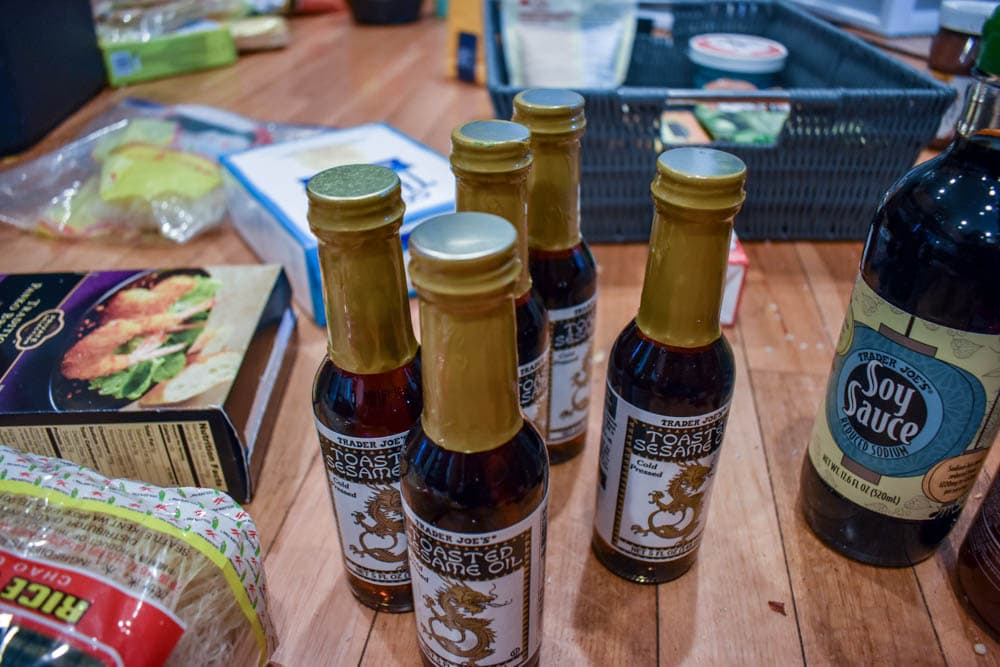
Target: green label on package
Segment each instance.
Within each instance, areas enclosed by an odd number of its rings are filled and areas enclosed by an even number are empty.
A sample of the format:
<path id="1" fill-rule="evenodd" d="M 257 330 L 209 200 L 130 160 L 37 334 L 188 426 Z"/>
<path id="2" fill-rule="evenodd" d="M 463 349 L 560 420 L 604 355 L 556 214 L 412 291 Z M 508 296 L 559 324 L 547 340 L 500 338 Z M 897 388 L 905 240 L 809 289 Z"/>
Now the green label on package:
<path id="1" fill-rule="evenodd" d="M 1000 425 L 997 402 L 1000 391 L 1000 335 L 973 333 L 941 326 L 914 316 L 887 303 L 859 277 L 844 321 L 823 407 L 816 421 L 809 449 L 811 461 L 820 477 L 846 498 L 872 511 L 901 519 L 924 520 L 959 509 L 971 489 Z"/>

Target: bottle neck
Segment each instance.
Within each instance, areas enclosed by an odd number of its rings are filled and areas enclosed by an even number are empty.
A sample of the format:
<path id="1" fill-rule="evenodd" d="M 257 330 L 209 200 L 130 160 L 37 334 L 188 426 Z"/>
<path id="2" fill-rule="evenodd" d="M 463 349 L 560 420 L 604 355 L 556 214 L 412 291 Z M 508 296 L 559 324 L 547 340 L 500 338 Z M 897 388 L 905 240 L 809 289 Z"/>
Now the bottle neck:
<path id="1" fill-rule="evenodd" d="M 517 231 L 518 255 L 522 265 L 514 293 L 518 298 L 530 291 L 532 285 L 528 262 L 527 181 L 527 170 L 512 173 L 490 174 L 476 174 L 455 169 L 456 181 L 456 212 L 471 211 L 489 213 L 502 217 L 513 224 Z"/>
<path id="2" fill-rule="evenodd" d="M 423 344 L 422 366 L 424 403 L 422 415 L 422 427 L 429 438 L 444 449 L 464 453 L 473 453 L 491 450 L 511 440 L 524 424 L 518 402 L 514 301 L 509 297 L 480 299 L 431 297 L 420 299 L 420 313 Z"/>
<path id="3" fill-rule="evenodd" d="M 720 315 L 733 223 L 732 217 L 719 218 L 657 203 L 653 219 L 649 253 L 639 309 L 636 322 L 643 334 L 662 344 L 674 347 L 695 348 L 711 344 L 721 336 Z"/>
<path id="4" fill-rule="evenodd" d="M 406 288 L 402 250 L 395 229 L 360 239 L 356 237 L 320 242 L 318 251 L 321 268 L 327 320 L 329 359 L 337 367 L 356 374 L 374 374 L 394 370 L 412 361 L 417 351 L 417 343 L 413 334 Z"/>
<path id="5" fill-rule="evenodd" d="M 965 103 L 962 112 L 956 125 L 956 135 L 968 139 L 978 132 L 986 130 L 997 132 L 1000 127 L 1000 77 L 994 77 L 984 73 L 979 70 L 975 70 L 975 81 L 966 91 Z"/>
<path id="6" fill-rule="evenodd" d="M 580 189 L 580 142 L 578 134 L 558 139 L 534 139 L 532 143 L 534 166 L 528 178 L 528 243 L 530 248 L 548 251 L 566 250 L 574 247 L 581 242 L 579 209 Z"/>

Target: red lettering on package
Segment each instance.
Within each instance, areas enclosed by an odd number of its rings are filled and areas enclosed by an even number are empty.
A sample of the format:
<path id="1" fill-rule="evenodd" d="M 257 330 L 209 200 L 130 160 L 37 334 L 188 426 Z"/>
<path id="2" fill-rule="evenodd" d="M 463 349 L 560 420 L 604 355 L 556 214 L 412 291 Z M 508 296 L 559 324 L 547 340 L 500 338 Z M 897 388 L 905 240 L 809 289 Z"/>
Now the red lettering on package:
<path id="1" fill-rule="evenodd" d="M 57 638 L 109 665 L 127 667 L 163 664 L 184 632 L 184 626 L 174 614 L 158 604 L 136 596 L 120 585 L 81 570 L 38 559 L 28 558 L 0 549 L 0 610 L 13 615 L 15 623 L 47 636 Z"/>

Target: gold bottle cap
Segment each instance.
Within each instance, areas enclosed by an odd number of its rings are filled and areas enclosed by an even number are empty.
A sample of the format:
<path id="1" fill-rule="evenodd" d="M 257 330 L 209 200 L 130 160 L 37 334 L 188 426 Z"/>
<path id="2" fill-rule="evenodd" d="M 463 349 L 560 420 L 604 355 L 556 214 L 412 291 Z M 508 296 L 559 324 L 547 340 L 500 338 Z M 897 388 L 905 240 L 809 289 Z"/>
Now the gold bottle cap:
<path id="1" fill-rule="evenodd" d="M 637 327 L 647 336 L 666 345 L 695 349 L 710 344 L 721 336 L 719 313 L 725 283 L 726 265 L 734 217 L 744 201 L 745 165 L 738 157 L 715 149 L 684 147 L 662 153 L 657 160 L 657 174 L 652 183 L 651 190 L 656 208 L 639 311 L 636 318 Z"/>
<path id="2" fill-rule="evenodd" d="M 739 210 L 745 198 L 744 186 L 746 175 L 746 167 L 742 160 L 731 154 L 710 148 L 682 147 L 663 152 L 657 160 L 657 175 L 652 182 L 651 190 L 656 206 L 671 206 L 684 209 L 691 213 L 700 213 L 712 218 L 731 217 Z"/>
<path id="3" fill-rule="evenodd" d="M 357 374 L 381 373 L 400 367 L 413 359 L 418 349 L 411 325 L 402 251 L 398 234 L 405 208 L 399 179 L 392 170 L 374 165 L 356 164 L 327 169 L 312 177 L 307 185 L 309 226 L 319 241 L 319 257 L 327 321 L 329 358 L 338 367 Z"/>
<path id="4" fill-rule="evenodd" d="M 586 126 L 586 119 L 584 110 L 585 100 L 579 93 L 566 89 L 525 89 L 514 98 L 514 112 L 512 120 L 528 127 L 534 136 L 581 134 Z"/>
<path id="5" fill-rule="evenodd" d="M 452 150 L 450 158 L 453 169 L 475 174 L 490 174 L 526 171 L 531 165 L 532 160 L 530 152 L 530 131 L 522 125 L 508 121 L 498 120 L 482 120 L 467 123 L 456 128 L 452 134 Z"/>
<path id="6" fill-rule="evenodd" d="M 306 190 L 310 205 L 308 215 L 310 228 L 317 237 L 325 240 L 329 234 L 366 232 L 385 227 L 394 232 L 400 226 L 405 207 L 402 200 L 400 179 L 392 170 L 381 166 L 366 164 L 353 164 L 331 168 L 318 173 L 309 180 Z"/>
<path id="7" fill-rule="evenodd" d="M 511 296 L 522 265 L 517 256 L 517 235 L 514 227 L 504 219 L 494 215 L 476 212 L 462 212 L 437 216 L 419 225 L 409 238 L 411 281 L 424 297 L 428 294 L 456 297 Z"/>

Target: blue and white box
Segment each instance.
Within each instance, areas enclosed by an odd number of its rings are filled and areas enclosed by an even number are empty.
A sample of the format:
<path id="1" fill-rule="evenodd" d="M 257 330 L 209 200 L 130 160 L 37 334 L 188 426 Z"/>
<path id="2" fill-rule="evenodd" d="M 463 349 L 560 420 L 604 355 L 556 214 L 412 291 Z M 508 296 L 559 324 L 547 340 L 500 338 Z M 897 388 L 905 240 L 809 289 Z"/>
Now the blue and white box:
<path id="1" fill-rule="evenodd" d="M 263 262 L 283 264 L 292 285 L 295 298 L 320 326 L 326 325 L 316 240 L 308 226 L 306 184 L 313 175 L 325 169 L 346 164 L 371 163 L 392 168 L 400 178 L 406 209 L 401 234 L 405 256 L 410 233 L 423 220 L 433 215 L 453 211 L 455 206 L 455 184 L 448 159 L 384 123 L 373 123 L 346 129 L 326 131 L 308 137 L 261 147 L 221 157 L 231 218 L 236 229 Z"/>

